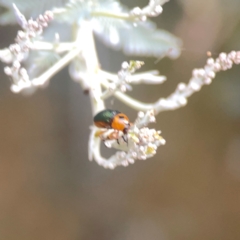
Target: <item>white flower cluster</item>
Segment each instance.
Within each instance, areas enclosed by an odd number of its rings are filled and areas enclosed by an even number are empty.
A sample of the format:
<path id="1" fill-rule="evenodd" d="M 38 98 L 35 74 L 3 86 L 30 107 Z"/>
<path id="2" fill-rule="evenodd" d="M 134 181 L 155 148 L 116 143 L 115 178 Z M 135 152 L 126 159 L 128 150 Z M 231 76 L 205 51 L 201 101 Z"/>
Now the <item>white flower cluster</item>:
<path id="1" fill-rule="evenodd" d="M 36 20 L 31 19 L 27 21 L 23 15 L 20 12 L 15 5 L 13 5 L 18 22 L 23 29 L 23 30 L 18 31 L 15 41 L 15 44 L 10 45 L 9 49 L 4 51 L 8 51 L 8 57 L 4 56 L 1 60 L 12 63 L 12 66 L 6 66 L 4 69 L 5 73 L 12 79 L 12 83 L 11 90 L 14 92 L 20 92 L 23 88 L 28 88 L 33 84 L 30 80 L 26 69 L 21 66 L 21 62 L 26 58 L 29 52 L 32 47 L 32 43 L 33 39 L 42 34 L 43 28 L 47 27 L 49 22 L 53 19 L 53 15 L 51 11 L 46 11 L 44 15 L 40 15 Z"/>
<path id="2" fill-rule="evenodd" d="M 112 74 L 102 70 L 99 70 L 99 74 L 101 77 L 101 85 L 105 88 L 106 88 L 105 92 L 102 93 L 101 99 L 105 99 L 113 95 L 119 95 L 120 91 L 122 93 L 132 90 L 132 86 L 129 84 L 139 84 L 143 83 L 148 84 L 159 84 L 163 83 L 166 79 L 166 77 L 158 74 L 160 73 L 156 70 L 151 71 L 147 72 L 142 72 L 138 74 L 134 74 L 136 70 L 140 69 L 144 62 L 140 61 L 131 61 L 128 63 L 129 62 L 124 62 L 122 63 L 122 67 L 118 74 Z"/>
<path id="3" fill-rule="evenodd" d="M 187 98 L 191 96 L 194 93 L 198 91 L 205 85 L 209 85 L 215 77 L 217 72 L 227 70 L 232 68 L 233 64 L 240 64 L 240 51 L 232 51 L 228 54 L 224 53 L 220 53 L 219 57 L 215 59 L 209 57 L 206 64 L 204 68 L 194 69 L 192 72 L 192 76 L 188 83 L 188 84 L 183 83 L 179 83 L 177 89 L 168 97 L 166 99 L 162 98 L 157 101 L 152 108 L 155 109 L 156 113 L 163 111 L 169 110 L 173 110 L 185 106 L 187 103 Z"/>
<path id="4" fill-rule="evenodd" d="M 190 83 L 191 87 L 197 91 L 201 89 L 201 86 L 210 84 L 215 77 L 215 73 L 219 72 L 220 71 L 224 71 L 232 68 L 233 64 L 239 64 L 240 62 L 240 52 L 233 51 L 228 54 L 224 53 L 220 53 L 219 57 L 214 60 L 213 58 L 208 58 L 207 63 L 203 69 L 194 69 L 192 73 L 192 79 L 190 79 Z"/>
<path id="5" fill-rule="evenodd" d="M 116 156 L 115 161 L 111 166 L 123 165 L 121 166 L 129 166 L 127 165 L 132 164 L 137 160 L 145 160 L 149 158 L 154 156 L 158 147 L 165 144 L 165 139 L 160 136 L 161 131 L 157 131 L 154 129 L 150 129 L 146 127 L 141 128 L 133 127 L 133 129 L 129 131 L 128 136 L 128 150 L 125 152 L 117 152 L 115 158 Z M 124 144 L 127 145 L 126 143 L 120 142 L 120 144 Z M 115 146 L 117 148 L 116 143 Z M 114 165 L 115 162 L 116 165 Z"/>
<path id="6" fill-rule="evenodd" d="M 138 7 L 133 8 L 131 12 L 130 11 L 130 15 L 136 18 L 141 21 L 146 21 L 147 17 L 155 17 L 162 13 L 163 10 L 162 5 L 170 0 L 150 0 L 148 5 L 145 7 L 141 9 L 142 8 Z"/>
<path id="7" fill-rule="evenodd" d="M 124 62 L 123 61 L 121 70 L 118 72 L 117 77 L 111 78 L 110 77 L 109 82 L 107 90 L 103 93 L 102 98 L 103 99 L 105 99 L 110 96 L 116 91 L 118 90 L 122 92 L 126 92 L 128 89 L 128 91 L 133 89 L 132 88 L 130 84 L 132 80 L 131 78 L 132 74 L 133 73 L 143 65 L 144 63 L 140 61 L 131 61 L 130 63 L 126 62 Z"/>
<path id="8" fill-rule="evenodd" d="M 105 140 L 104 143 L 106 147 L 110 148 L 114 148 L 120 150 L 114 155 L 108 159 L 102 158 L 99 152 L 99 138 L 97 132 L 102 131 L 94 127 L 91 134 L 92 138 L 90 138 L 89 147 L 90 152 L 89 153 L 90 159 L 94 158 L 99 164 L 106 168 L 114 169 L 115 167 L 120 165 L 125 167 L 133 163 L 137 160 L 145 160 L 149 158 L 154 156 L 158 147 L 165 144 L 165 140 L 160 134 L 161 132 L 154 129 L 150 129 L 145 126 L 150 122 L 155 122 L 155 117 L 153 111 L 148 111 L 145 113 L 139 111 L 138 117 L 134 123 L 131 127 L 127 135 L 127 142 L 122 137 L 122 132 L 120 132 L 118 142 L 117 140 Z M 107 139 L 107 135 L 113 134 L 111 133 L 118 130 L 108 129 L 110 130 L 105 130 L 104 135 L 106 139 Z"/>

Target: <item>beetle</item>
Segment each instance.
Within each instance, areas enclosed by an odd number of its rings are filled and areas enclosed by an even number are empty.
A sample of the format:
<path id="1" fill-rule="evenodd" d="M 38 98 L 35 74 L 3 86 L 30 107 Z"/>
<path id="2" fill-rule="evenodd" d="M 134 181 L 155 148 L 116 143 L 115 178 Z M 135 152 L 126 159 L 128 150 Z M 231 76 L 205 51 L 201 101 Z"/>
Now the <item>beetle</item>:
<path id="1" fill-rule="evenodd" d="M 127 140 L 124 136 L 126 136 L 131 125 L 131 124 L 128 117 L 123 113 L 117 110 L 106 109 L 102 111 L 101 111 L 95 115 L 93 119 L 95 126 L 99 127 L 100 128 L 112 129 L 117 130 L 111 134 L 106 138 L 109 139 L 117 139 L 118 144 L 119 142 L 118 140 L 119 136 L 119 131 L 123 132 L 124 135 L 122 136 L 123 139 L 126 143 L 127 141 Z M 100 138 L 102 134 L 106 132 L 104 131 L 99 134 Z"/>

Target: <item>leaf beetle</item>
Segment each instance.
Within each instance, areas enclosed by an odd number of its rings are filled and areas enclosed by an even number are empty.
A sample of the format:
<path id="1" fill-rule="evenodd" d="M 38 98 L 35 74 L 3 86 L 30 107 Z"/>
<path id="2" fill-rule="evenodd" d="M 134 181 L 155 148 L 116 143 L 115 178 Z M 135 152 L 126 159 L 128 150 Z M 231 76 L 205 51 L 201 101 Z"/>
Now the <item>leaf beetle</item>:
<path id="1" fill-rule="evenodd" d="M 122 131 L 124 135 L 122 137 L 125 142 L 127 142 L 127 138 L 125 136 L 127 135 L 128 131 L 131 126 L 131 124 L 128 117 L 123 113 L 117 110 L 106 109 L 102 111 L 101 111 L 95 115 L 93 119 L 95 126 L 97 126 L 99 128 L 113 129 L 117 131 L 115 131 L 106 138 L 109 139 L 117 139 L 118 144 L 119 143 L 118 138 L 120 137 L 119 134 L 119 130 L 121 133 Z M 106 132 L 104 131 L 99 134 L 100 138 L 102 134 Z M 102 140 L 107 140 L 103 138 L 102 138 Z"/>

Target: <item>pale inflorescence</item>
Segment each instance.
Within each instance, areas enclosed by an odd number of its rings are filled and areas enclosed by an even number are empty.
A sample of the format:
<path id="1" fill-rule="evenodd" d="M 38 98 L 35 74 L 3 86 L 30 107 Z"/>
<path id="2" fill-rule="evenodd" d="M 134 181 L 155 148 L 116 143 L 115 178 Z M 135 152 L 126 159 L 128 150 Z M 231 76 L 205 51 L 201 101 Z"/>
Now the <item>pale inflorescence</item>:
<path id="1" fill-rule="evenodd" d="M 92 129 L 92 140 L 90 137 L 90 145 L 89 147 L 90 151 L 90 155 L 97 161 L 99 165 L 102 165 L 103 167 L 113 169 L 117 166 L 121 165 L 125 167 L 133 163 L 138 160 L 145 160 L 155 155 L 158 147 L 165 144 L 165 139 L 160 135 L 162 131 L 157 131 L 157 130 L 146 127 L 147 124 L 151 122 L 155 122 L 155 117 L 153 111 L 147 111 L 146 113 L 142 112 L 139 112 L 138 116 L 125 137 L 127 137 L 127 143 L 122 137 L 124 133 L 120 132 L 118 141 L 115 140 L 105 140 L 104 143 L 106 147 L 121 150 L 116 152 L 110 159 L 106 160 L 101 157 L 99 153 L 99 138 L 96 133 L 105 129 L 100 130 L 94 127 Z M 112 132 L 117 130 L 112 129 L 108 129 L 104 134 L 104 138 L 107 139 L 108 135 L 112 134 Z"/>
<path id="2" fill-rule="evenodd" d="M 185 106 L 188 98 L 194 93 L 200 90 L 202 86 L 210 84 L 215 77 L 217 72 L 227 70 L 232 68 L 233 64 L 240 64 L 240 51 L 233 51 L 227 54 L 222 52 L 217 59 L 208 58 L 206 64 L 203 68 L 193 70 L 192 75 L 188 83 L 179 83 L 175 91 L 166 98 L 160 98 L 154 103 L 144 103 L 130 97 L 125 92 L 132 90 L 132 85 L 144 83 L 147 84 L 161 84 L 166 80 L 166 76 L 161 76 L 157 70 L 139 73 L 135 73 L 144 63 L 139 61 L 123 62 L 121 68 L 117 74 L 108 72 L 100 69 L 93 38 L 92 22 L 84 20 L 80 24 L 76 26 L 76 38 L 71 43 L 61 43 L 57 37 L 59 43 L 38 41 L 38 37 L 42 35 L 43 29 L 47 27 L 49 23 L 53 18 L 54 12 L 61 15 L 61 11 L 47 11 L 44 15 L 40 15 L 36 20 L 26 20 L 14 4 L 14 9 L 17 20 L 23 30 L 18 32 L 14 44 L 10 45 L 9 48 L 0 50 L 0 60 L 8 64 L 13 64 L 4 68 L 5 72 L 10 78 L 12 82 L 11 90 L 16 93 L 26 88 L 34 88 L 42 85 L 67 64 L 71 63 L 69 68 L 70 76 L 88 90 L 92 106 L 92 113 L 94 115 L 105 108 L 104 100 L 109 97 L 112 96 L 117 98 L 130 107 L 140 112 L 137 118 L 123 138 L 123 132 L 113 129 L 99 129 L 92 125 L 89 140 L 89 160 L 94 160 L 100 165 L 106 168 L 113 169 L 117 166 L 126 166 L 133 163 L 137 160 L 145 160 L 155 155 L 158 147 L 165 144 L 164 138 L 160 135 L 160 131 L 147 128 L 148 124 L 156 121 L 155 116 L 162 111 L 173 110 Z M 30 79 L 27 69 L 23 67 L 24 61 L 27 59 L 29 52 L 34 50 L 45 50 L 60 53 L 67 52 L 56 63 L 39 76 Z M 169 0 L 150 0 L 148 5 L 143 8 L 136 7 L 126 15 L 117 13 L 114 17 L 139 21 L 145 21 L 147 17 L 156 16 L 162 12 L 162 5 Z M 110 148 L 114 148 L 118 150 L 114 155 L 107 159 L 103 158 L 100 152 L 100 146 L 102 141 L 99 135 L 99 131 L 104 131 L 105 145 Z M 118 131 L 116 135 L 120 139 L 108 140 L 108 135 L 113 133 L 114 131 Z M 98 12 L 99 16 L 110 13 Z M 102 87 L 106 90 L 102 93 Z"/>
<path id="3" fill-rule="evenodd" d="M 240 52 L 234 51 L 233 51 L 228 54 L 224 53 L 220 53 L 219 57 L 214 60 L 213 58 L 208 58 L 207 62 L 203 69 L 194 69 L 192 73 L 192 79 L 190 80 L 190 84 L 192 88 L 196 90 L 200 90 L 201 86 L 210 84 L 215 76 L 216 73 L 220 71 L 224 71 L 232 68 L 233 64 L 239 64 L 240 62 Z"/>
<path id="4" fill-rule="evenodd" d="M 141 9 L 140 7 L 136 7 L 131 10 L 130 15 L 134 16 L 134 17 L 139 19 L 141 21 L 145 21 L 149 15 L 149 17 L 155 17 L 162 13 L 163 10 L 162 5 L 170 0 L 150 0 L 148 5 L 145 7 Z"/>
<path id="5" fill-rule="evenodd" d="M 20 12 L 15 5 L 13 5 L 18 22 L 21 26 L 23 30 L 18 31 L 15 41 L 15 43 L 9 46 L 9 53 L 11 60 L 7 59 L 13 64 L 10 66 L 6 66 L 4 69 L 5 73 L 12 79 L 12 83 L 11 90 L 14 92 L 20 92 L 22 89 L 32 87 L 32 81 L 30 81 L 27 71 L 24 67 L 22 67 L 21 63 L 27 56 L 32 47 L 32 43 L 34 38 L 41 35 L 43 31 L 43 28 L 47 27 L 49 22 L 53 19 L 53 15 L 51 11 L 45 11 L 44 15 L 40 15 L 36 20 L 30 19 L 27 21 L 23 15 Z"/>
<path id="6" fill-rule="evenodd" d="M 119 91 L 124 92 L 132 90 L 132 88 L 130 84 L 132 83 L 132 79 L 131 77 L 134 72 L 141 67 L 144 63 L 140 61 L 131 61 L 130 63 L 126 62 L 123 62 L 121 67 L 122 67 L 120 71 L 118 72 L 117 77 L 118 78 L 109 78 L 109 82 L 107 88 L 107 90 L 103 93 L 101 98 L 104 99 L 111 96 L 115 92 L 119 90 Z"/>
<path id="7" fill-rule="evenodd" d="M 175 91 L 167 98 L 160 98 L 156 103 L 150 104 L 141 103 L 123 94 L 119 95 L 120 88 L 114 94 L 121 99 L 127 104 L 138 110 L 147 110 L 145 114 L 143 112 L 139 112 L 138 117 L 128 134 L 129 142 L 128 146 L 120 137 L 120 145 L 114 140 L 110 140 L 104 143 L 106 146 L 112 148 L 120 149 L 123 151 L 117 153 L 107 160 L 104 159 L 97 154 L 93 156 L 98 163 L 106 168 L 112 169 L 119 165 L 127 166 L 133 163 L 137 160 L 144 160 L 155 155 L 158 147 L 165 144 L 165 139 L 160 136 L 160 131 L 156 131 L 155 129 L 150 129 L 146 127 L 148 123 L 155 122 L 155 115 L 162 111 L 173 110 L 185 106 L 187 103 L 187 98 L 202 88 L 202 86 L 210 84 L 215 77 L 217 72 L 227 70 L 232 68 L 233 64 L 240 64 L 240 51 L 233 51 L 228 54 L 222 52 L 217 59 L 208 58 L 204 68 L 193 70 L 191 79 L 189 80 L 188 84 L 180 83 Z M 102 84 L 106 87 L 108 84 Z M 110 134 L 112 130 L 108 133 Z"/>
<path id="8" fill-rule="evenodd" d="M 145 160 L 155 155 L 158 147 L 165 144 L 165 140 L 160 134 L 161 132 L 154 129 L 150 129 L 146 127 L 140 128 L 140 129 L 135 126 L 134 128 L 129 131 L 128 136 L 128 144 L 125 143 L 121 141 L 120 144 L 123 144 L 128 145 L 126 150 L 125 151 L 127 152 L 117 152 L 116 155 L 117 162 L 121 164 L 123 166 L 129 166 L 127 165 L 132 164 L 137 160 Z M 116 147 L 117 149 L 116 143 L 110 147 Z"/>

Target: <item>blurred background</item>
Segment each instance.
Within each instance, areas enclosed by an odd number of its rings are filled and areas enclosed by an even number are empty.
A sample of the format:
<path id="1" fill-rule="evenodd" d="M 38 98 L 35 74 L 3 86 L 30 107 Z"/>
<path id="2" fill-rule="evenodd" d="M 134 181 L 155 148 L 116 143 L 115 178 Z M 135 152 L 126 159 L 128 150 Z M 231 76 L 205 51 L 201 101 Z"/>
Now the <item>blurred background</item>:
<path id="1" fill-rule="evenodd" d="M 127 168 L 118 167 L 114 170 L 107 170 L 88 160 L 87 149 L 89 129 L 92 120 L 89 97 L 83 93 L 79 85 L 71 80 L 66 68 L 53 78 L 47 88 L 38 90 L 31 96 L 10 93 L 10 82 L 3 72 L 4 65 L 1 63 L 0 101 L 0 240 L 45 240 L 49 239 L 66 240 L 147 240 L 236 240 L 240 238 L 240 65 L 226 72 L 219 73 L 213 83 L 191 97 L 186 107 L 172 112 L 163 112 L 157 116 L 157 123 L 150 126 L 162 130 L 162 135 L 168 143 L 159 148 L 156 156 L 146 161 L 139 161 Z M 152 20 L 156 22 L 159 28 L 166 29 L 183 39 L 183 53 L 177 60 L 164 59 L 156 63 L 156 59 L 124 56 L 121 52 L 108 49 L 102 43 L 97 41 L 98 52 L 101 64 L 104 69 L 114 72 L 118 71 L 123 61 L 130 59 L 145 60 L 144 70 L 157 69 L 169 79 L 163 85 L 155 86 L 140 85 L 135 87 L 130 95 L 145 102 L 153 102 L 172 93 L 179 82 L 188 82 L 192 69 L 204 66 L 207 58 L 206 52 L 210 50 L 215 58 L 222 51 L 239 50 L 240 28 L 240 0 L 172 0 L 163 7 L 163 14 Z M 0 48 L 6 47 L 13 42 L 18 28 L 14 26 L 1 26 L 0 31 Z M 136 118 L 137 112 L 115 100 L 111 99 L 107 103 L 107 107 L 120 110 L 128 115 L 132 121 Z M 146 5 L 148 1 L 132 1 L 122 0 L 121 2 L 129 7 Z M 103 147 L 104 156 L 109 156 L 110 152 Z"/>

